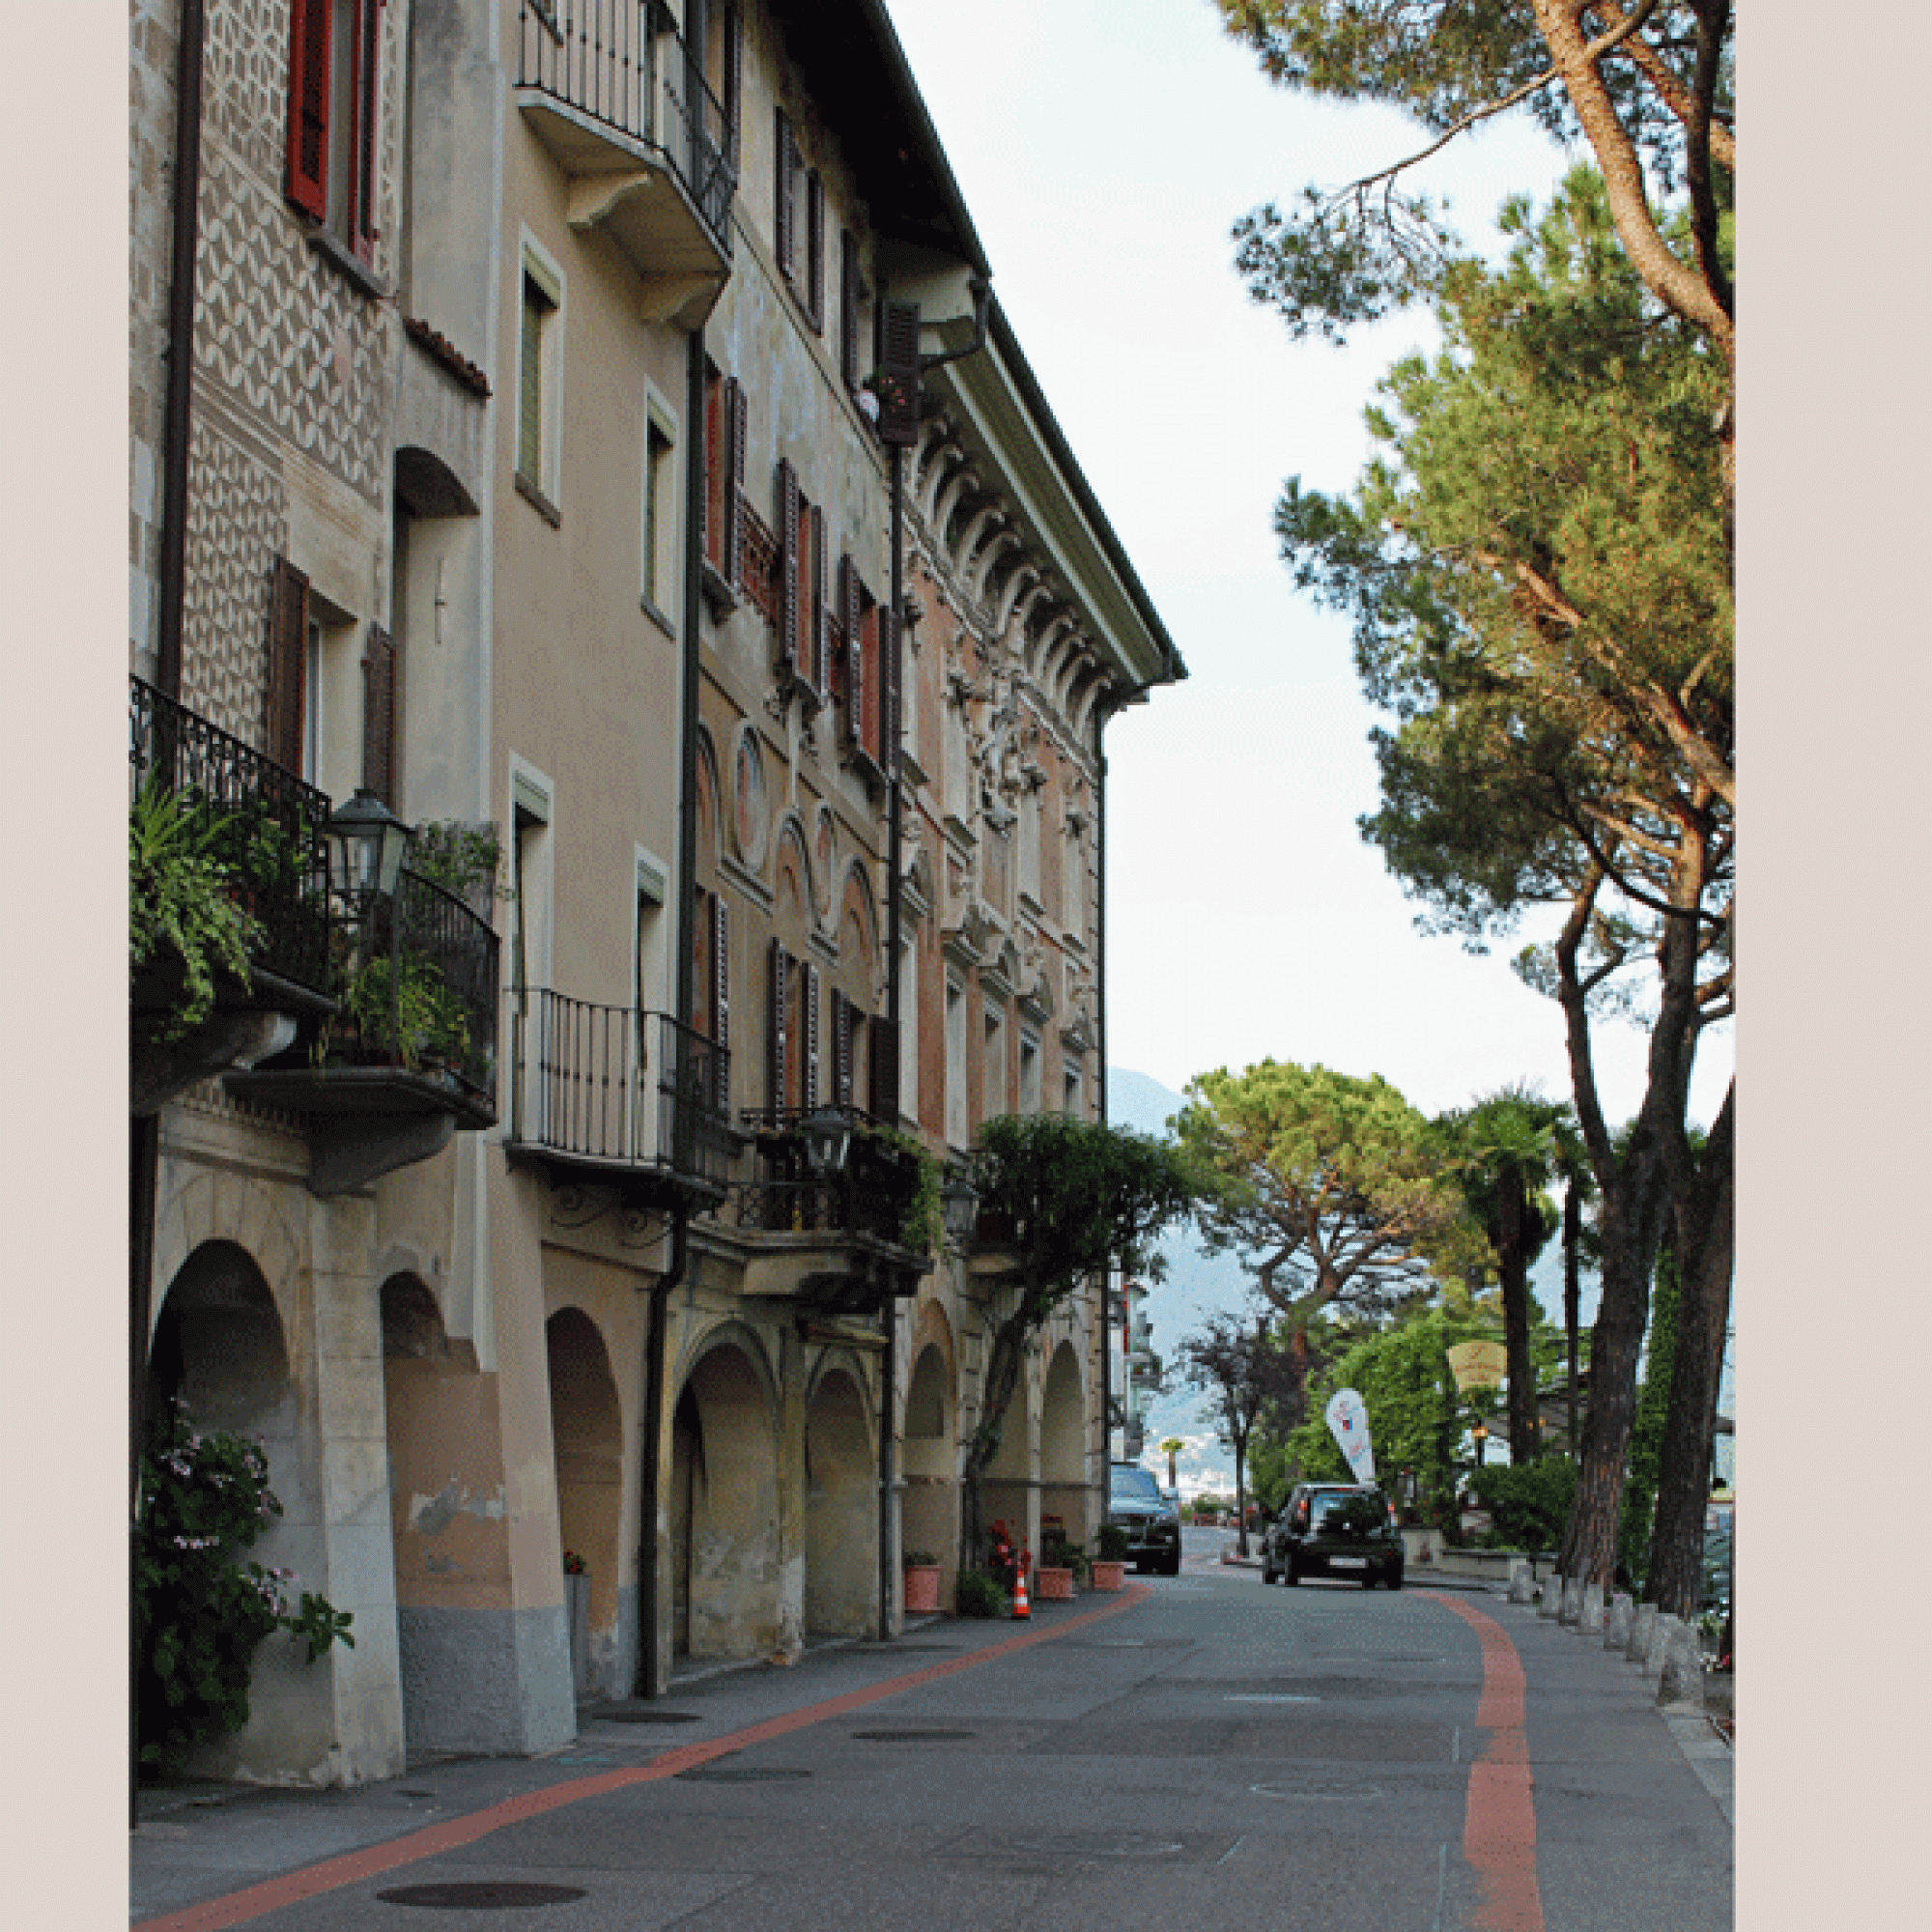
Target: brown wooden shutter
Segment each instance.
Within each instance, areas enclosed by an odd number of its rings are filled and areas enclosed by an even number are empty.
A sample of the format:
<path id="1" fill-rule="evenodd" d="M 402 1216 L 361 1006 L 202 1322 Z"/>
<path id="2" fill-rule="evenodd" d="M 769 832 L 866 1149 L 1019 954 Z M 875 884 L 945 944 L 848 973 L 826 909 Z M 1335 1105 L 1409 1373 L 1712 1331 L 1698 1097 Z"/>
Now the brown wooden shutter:
<path id="1" fill-rule="evenodd" d="M 797 477 L 788 460 L 781 459 L 779 467 L 779 511 L 781 553 L 779 652 L 781 664 L 789 669 L 795 664 L 798 635 L 800 556 L 799 525 L 800 496 Z"/>
<path id="2" fill-rule="evenodd" d="M 264 747 L 268 756 L 291 773 L 301 774 L 303 754 L 308 578 L 285 558 L 277 557 L 271 575 L 264 728 Z"/>
<path id="3" fill-rule="evenodd" d="M 811 598 L 807 620 L 810 628 L 811 661 L 808 681 L 821 696 L 830 684 L 827 663 L 830 590 L 827 574 L 828 545 L 823 509 L 814 506 L 811 513 L 812 553 Z"/>
<path id="4" fill-rule="evenodd" d="M 742 76 L 742 32 L 740 11 L 736 5 L 728 5 L 724 15 L 724 56 L 722 104 L 725 121 L 725 140 L 729 162 L 734 179 L 739 174 L 741 154 Z"/>
<path id="5" fill-rule="evenodd" d="M 729 460 L 724 488 L 724 530 L 725 567 L 733 584 L 743 587 L 746 576 L 746 530 L 742 500 L 747 471 L 748 403 L 741 384 L 733 377 L 727 384 L 726 411 L 730 438 Z"/>
<path id="6" fill-rule="evenodd" d="M 705 374 L 703 443 L 704 486 L 700 494 L 701 554 L 716 570 L 726 567 L 723 543 L 724 525 L 723 497 L 724 447 L 724 426 L 722 419 L 725 407 L 724 384 L 715 365 L 707 361 Z"/>
<path id="7" fill-rule="evenodd" d="M 287 109 L 285 194 L 299 209 L 318 222 L 327 219 L 329 137 L 331 0 L 291 0 L 289 85 Z"/>
<path id="8" fill-rule="evenodd" d="M 819 1096 L 821 1053 L 820 1008 L 820 971 L 809 961 L 801 964 L 801 994 L 805 1008 L 802 1028 L 803 1062 L 800 1105 L 809 1113 L 816 1108 Z"/>
<path id="9" fill-rule="evenodd" d="M 768 1065 L 768 1103 L 775 1115 L 782 1113 L 789 1104 L 790 1042 L 788 985 L 789 957 L 781 941 L 774 937 L 769 946 L 767 1054 Z"/>
<path id="10" fill-rule="evenodd" d="M 845 725 L 848 742 L 863 745 L 863 718 L 867 685 L 859 573 L 848 554 L 840 558 L 840 606 L 846 642 L 846 692 Z"/>
<path id="11" fill-rule="evenodd" d="M 920 414 L 920 311 L 917 303 L 889 300 L 882 305 L 880 327 L 880 416 L 877 430 L 883 442 L 910 446 L 917 442 Z"/>
<path id="12" fill-rule="evenodd" d="M 869 1034 L 868 1112 L 888 1124 L 896 1123 L 898 1117 L 898 1029 L 888 1017 L 875 1015 L 869 1018 L 867 1028 Z"/>
<path id="13" fill-rule="evenodd" d="M 857 239 L 850 229 L 840 229 L 840 363 L 842 379 L 848 390 L 857 391 L 864 373 L 860 365 L 859 330 L 861 306 L 861 271 Z"/>
<path id="14" fill-rule="evenodd" d="M 712 895 L 711 899 L 710 942 L 711 961 L 711 1037 L 719 1051 L 713 1062 L 714 1083 L 714 1103 L 720 1115 L 729 1115 L 728 1055 L 730 1037 L 729 968 L 729 926 L 728 906 L 722 895 Z"/>
<path id="15" fill-rule="evenodd" d="M 898 613 L 883 604 L 877 610 L 880 660 L 878 739 L 876 756 L 881 767 L 889 776 L 894 770 L 899 737 L 900 666 L 900 626 Z"/>
<path id="16" fill-rule="evenodd" d="M 397 728 L 397 654 L 389 632 L 373 622 L 369 627 L 364 658 L 364 703 L 362 785 L 392 810 L 398 810 Z"/>
<path id="17" fill-rule="evenodd" d="M 831 995 L 831 1009 L 833 1042 L 833 1103 L 844 1109 L 853 1104 L 853 1004 L 838 988 L 833 988 Z"/>
<path id="18" fill-rule="evenodd" d="M 775 250 L 781 274 L 788 280 L 793 279 L 793 185 L 796 153 L 792 139 L 789 121 L 782 108 L 777 108 L 776 117 Z"/>
<path id="19" fill-rule="evenodd" d="M 377 163 L 380 123 L 380 43 L 382 0 L 357 0 L 355 59 L 352 74 L 351 98 L 355 107 L 350 178 L 351 208 L 348 212 L 348 238 L 354 250 L 363 261 L 372 261 L 376 237 Z"/>
<path id="20" fill-rule="evenodd" d="M 825 270 L 823 184 L 815 168 L 806 176 L 807 202 L 806 270 L 808 310 L 814 328 L 822 330 L 824 314 L 824 273 Z"/>

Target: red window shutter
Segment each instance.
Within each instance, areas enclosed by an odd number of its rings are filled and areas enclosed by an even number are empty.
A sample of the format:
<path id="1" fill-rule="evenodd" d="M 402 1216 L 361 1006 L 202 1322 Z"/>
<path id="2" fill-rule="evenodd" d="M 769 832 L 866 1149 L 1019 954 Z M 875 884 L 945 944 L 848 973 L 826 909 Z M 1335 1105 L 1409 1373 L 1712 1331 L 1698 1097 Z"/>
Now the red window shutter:
<path id="1" fill-rule="evenodd" d="M 746 533 L 742 499 L 747 472 L 748 403 L 741 384 L 733 377 L 727 386 L 727 418 L 730 435 L 729 463 L 725 478 L 724 508 L 725 521 L 724 539 L 725 562 L 732 582 L 743 588 L 746 576 Z"/>
<path id="2" fill-rule="evenodd" d="M 868 1110 L 876 1119 L 895 1124 L 898 1119 L 898 1029 L 889 1018 L 875 1015 L 868 1019 L 869 1048 Z"/>
<path id="3" fill-rule="evenodd" d="M 768 1064 L 768 1104 L 775 1114 L 782 1112 L 789 1104 L 790 1058 L 788 982 L 789 958 L 781 942 L 774 937 L 769 947 L 767 1052 Z"/>
<path id="4" fill-rule="evenodd" d="M 897 613 L 885 605 L 877 609 L 877 630 L 880 657 L 877 751 L 875 754 L 882 769 L 890 775 L 894 768 L 899 733 L 900 664 L 900 628 Z"/>
<path id="5" fill-rule="evenodd" d="M 365 261 L 372 260 L 377 234 L 376 212 L 380 121 L 380 40 L 382 0 L 356 0 L 355 42 L 351 96 L 354 106 L 353 143 L 351 150 L 351 208 L 349 212 L 349 239 L 354 251 Z"/>
<path id="6" fill-rule="evenodd" d="M 812 569 L 811 595 L 808 617 L 810 636 L 810 665 L 808 680 L 813 690 L 822 695 L 830 684 L 827 667 L 828 624 L 830 594 L 827 573 L 828 547 L 824 514 L 821 508 L 814 506 L 811 513 L 812 538 Z"/>
<path id="7" fill-rule="evenodd" d="M 805 1112 L 811 1112 L 817 1105 L 820 1083 L 821 1045 L 820 1015 L 820 973 L 810 962 L 802 962 L 800 976 L 804 1010 L 802 1030 L 803 1063 L 800 1103 Z"/>
<path id="8" fill-rule="evenodd" d="M 793 187 L 796 155 L 788 119 L 781 107 L 776 113 L 775 250 L 781 273 L 788 280 L 793 279 Z"/>
<path id="9" fill-rule="evenodd" d="M 331 0 L 291 0 L 289 82 L 286 128 L 286 195 L 299 209 L 318 222 L 327 218 L 329 134 Z"/>
<path id="10" fill-rule="evenodd" d="M 787 460 L 781 459 L 779 467 L 779 513 L 781 551 L 781 580 L 779 647 L 781 664 L 789 669 L 796 662 L 799 611 L 800 542 L 799 523 L 800 496 L 796 473 Z"/>
<path id="11" fill-rule="evenodd" d="M 397 654 L 389 632 L 373 623 L 369 626 L 363 665 L 365 685 L 364 699 L 362 784 L 393 810 L 398 810 L 397 710 Z"/>
<path id="12" fill-rule="evenodd" d="M 306 656 L 308 578 L 285 558 L 277 557 L 271 575 L 264 734 L 266 754 L 289 772 L 299 774 L 302 766 Z"/>

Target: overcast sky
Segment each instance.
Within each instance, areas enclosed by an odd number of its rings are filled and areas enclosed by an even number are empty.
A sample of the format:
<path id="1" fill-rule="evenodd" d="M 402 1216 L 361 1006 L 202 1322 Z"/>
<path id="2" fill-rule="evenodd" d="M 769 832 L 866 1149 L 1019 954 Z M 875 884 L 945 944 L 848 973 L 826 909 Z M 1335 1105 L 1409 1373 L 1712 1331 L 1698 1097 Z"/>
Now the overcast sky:
<path id="1" fill-rule="evenodd" d="M 1362 410 L 1394 358 L 1434 338 L 1426 317 L 1397 319 L 1338 349 L 1293 344 L 1277 317 L 1250 301 L 1233 268 L 1232 224 L 1259 202 L 1354 178 L 1420 146 L 1414 128 L 1386 110 L 1309 102 L 1270 86 L 1203 0 L 887 0 L 993 269 L 995 290 L 1071 444 L 1191 672 L 1109 726 L 1109 1059 L 1179 1090 L 1194 1073 L 1275 1057 L 1385 1076 L 1431 1113 L 1518 1079 L 1569 1094 L 1560 1014 L 1518 982 L 1502 953 L 1482 957 L 1414 931 L 1414 909 L 1354 827 L 1378 802 L 1368 710 L 1355 684 L 1348 621 L 1294 591 L 1277 551 L 1270 517 L 1284 478 L 1347 489 L 1367 458 Z M 1510 191 L 1545 192 L 1564 167 L 1562 153 L 1516 116 L 1430 162 L 1425 182 L 1473 236 L 1493 241 L 1493 211 Z M 1600 1027 L 1599 1071 L 1611 1119 L 1634 1113 L 1641 1094 L 1643 1037 L 1628 1027 Z M 1709 1121 L 1730 1064 L 1729 1029 L 1701 1065 L 1692 1110 Z"/>

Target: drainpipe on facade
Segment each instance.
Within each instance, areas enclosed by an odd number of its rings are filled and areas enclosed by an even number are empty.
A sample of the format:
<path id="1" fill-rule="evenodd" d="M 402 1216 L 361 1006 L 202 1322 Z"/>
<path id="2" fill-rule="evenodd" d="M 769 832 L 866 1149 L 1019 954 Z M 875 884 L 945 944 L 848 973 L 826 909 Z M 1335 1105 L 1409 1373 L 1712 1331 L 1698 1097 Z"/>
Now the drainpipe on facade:
<path id="1" fill-rule="evenodd" d="M 702 606 L 704 472 L 696 454 L 705 403 L 705 348 L 701 326 L 688 337 L 685 548 L 682 611 L 680 788 L 673 1001 L 679 1057 L 686 1053 L 695 1004 L 694 937 L 696 896 L 697 742 Z M 690 1202 L 680 1189 L 672 1213 L 670 1264 L 653 1286 L 645 1342 L 645 1414 L 640 1449 L 639 1492 L 638 1693 L 647 1699 L 664 1695 L 668 1684 L 659 1667 L 659 1535 L 668 1301 L 672 1291 L 684 1281 L 689 1265 Z M 684 1120 L 673 1107 L 673 1176 L 688 1164 L 693 1149 L 680 1137 L 695 1132 L 696 1122 Z"/>

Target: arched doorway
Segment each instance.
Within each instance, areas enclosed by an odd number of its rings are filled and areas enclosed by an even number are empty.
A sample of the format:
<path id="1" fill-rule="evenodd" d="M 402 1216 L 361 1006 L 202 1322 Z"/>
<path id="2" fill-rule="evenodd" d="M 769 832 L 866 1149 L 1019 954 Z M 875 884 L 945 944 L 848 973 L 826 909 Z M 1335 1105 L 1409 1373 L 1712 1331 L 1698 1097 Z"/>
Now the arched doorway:
<path id="1" fill-rule="evenodd" d="M 674 1653 L 694 1660 L 766 1655 L 780 1642 L 780 1564 L 778 1475 L 772 1402 L 764 1378 L 742 1345 L 721 1340 L 692 1367 L 674 1408 L 670 1518 Z"/>
<path id="2" fill-rule="evenodd" d="M 560 1550 L 582 1557 L 587 1578 L 587 1605 L 571 1631 L 573 1677 L 577 1695 L 623 1695 L 626 1675 L 620 1652 L 618 1577 L 622 1494 L 622 1422 L 617 1391 L 603 1338 L 594 1321 L 579 1308 L 563 1308 L 548 1319 L 546 1331 Z"/>
<path id="3" fill-rule="evenodd" d="M 878 1492 L 865 1396 L 850 1373 L 835 1368 L 820 1378 L 808 1408 L 806 1439 L 806 1545 L 805 1621 L 809 1634 L 862 1635 L 873 1629 L 877 1599 Z"/>
<path id="4" fill-rule="evenodd" d="M 1071 1342 L 1063 1341 L 1053 1352 L 1044 1385 L 1040 1428 L 1041 1517 L 1059 1517 L 1068 1540 L 1085 1546 L 1089 1540 L 1089 1486 L 1085 1410 L 1077 1352 Z"/>
<path id="5" fill-rule="evenodd" d="M 955 1423 L 956 1410 L 947 1356 L 937 1342 L 928 1342 L 918 1353 L 911 1376 L 904 1413 L 903 1464 L 905 1483 L 902 1521 L 903 1548 L 935 1554 L 942 1566 L 941 1602 L 950 1603 L 957 1573 L 959 1525 L 958 1468 Z"/>
<path id="6" fill-rule="evenodd" d="M 262 1272 L 249 1252 L 234 1242 L 211 1239 L 185 1260 L 162 1298 L 153 1329 L 148 1363 L 148 1414 L 159 1417 L 177 1400 L 199 1431 L 236 1434 L 259 1441 L 268 1457 L 270 1486 L 284 1508 L 246 1554 L 266 1567 L 293 1571 L 292 1602 L 304 1589 L 330 1596 L 319 1470 L 299 1454 L 298 1403 L 280 1314 Z M 250 1721 L 240 1731 L 202 1747 L 192 1769 L 220 1778 L 267 1764 L 311 1764 L 327 1756 L 333 1738 L 332 1662 L 308 1666 L 305 1650 L 290 1638 L 274 1636 L 256 1653 L 249 1684 Z"/>

